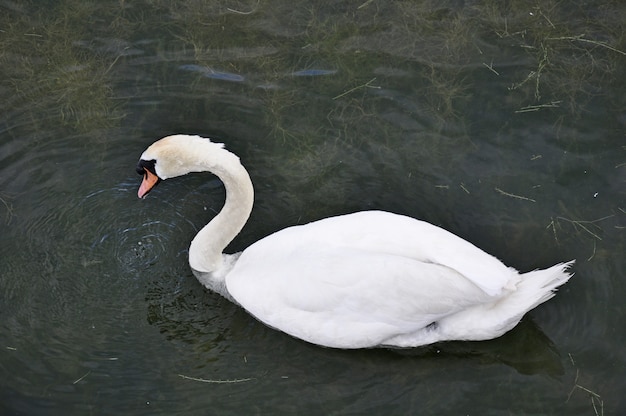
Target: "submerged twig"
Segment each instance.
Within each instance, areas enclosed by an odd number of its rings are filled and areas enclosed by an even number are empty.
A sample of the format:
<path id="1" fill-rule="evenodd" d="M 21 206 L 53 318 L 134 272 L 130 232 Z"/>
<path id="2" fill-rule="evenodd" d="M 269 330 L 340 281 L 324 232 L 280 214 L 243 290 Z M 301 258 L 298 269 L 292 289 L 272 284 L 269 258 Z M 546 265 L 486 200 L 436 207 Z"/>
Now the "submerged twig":
<path id="1" fill-rule="evenodd" d="M 587 258 L 587 261 L 591 261 L 595 255 L 596 251 L 596 244 L 597 246 L 596 240 L 593 240 L 593 251 L 590 257 Z"/>
<path id="2" fill-rule="evenodd" d="M 594 220 L 589 221 L 583 220 L 573 220 L 563 217 L 557 217 L 556 216 L 557 220 L 562 220 L 566 221 L 570 223 L 575 227 L 579 227 L 592 236 L 598 240 L 602 240 L 602 238 L 593 232 L 587 227 L 584 225 L 595 225 L 595 223 L 614 217 L 616 215 L 610 215 Z"/>
<path id="3" fill-rule="evenodd" d="M 207 383 L 220 384 L 228 384 L 245 382 L 250 381 L 255 379 L 253 378 L 232 379 L 228 380 L 218 380 L 206 379 L 191 377 L 180 374 L 178 374 L 178 376 L 184 379 L 201 382 Z"/>
<path id="4" fill-rule="evenodd" d="M 227 8 L 227 11 L 237 14 L 245 15 L 249 15 L 255 12 L 258 8 L 260 0 L 258 0 L 256 6 L 250 11 L 246 12 L 230 8 Z"/>
<path id="5" fill-rule="evenodd" d="M 78 383 L 87 377 L 91 372 L 91 370 L 89 371 L 81 377 L 74 381 L 72 384 L 76 384 Z"/>
<path id="6" fill-rule="evenodd" d="M 364 84 L 354 87 L 332 98 L 334 100 L 335 100 L 351 93 L 359 89 L 364 88 L 375 88 L 380 89 L 380 87 L 376 86 L 371 86 L 370 84 L 374 81 L 376 80 L 376 76 L 369 81 Z"/>
<path id="7" fill-rule="evenodd" d="M 574 385 L 568 395 L 566 402 L 569 401 L 573 393 L 577 388 L 589 394 L 591 401 L 592 406 L 594 410 L 596 416 L 604 416 L 603 409 L 603 401 L 600 395 L 593 391 L 578 384 L 579 371 L 577 368 L 576 376 L 574 381 Z M 597 400 L 599 407 L 599 412 L 596 404 Z M 573 363 L 573 361 L 570 354 L 570 360 L 571 358 Z"/>
<path id="8" fill-rule="evenodd" d="M 499 76 L 500 75 L 493 67 L 493 62 L 490 64 L 489 65 L 483 62 L 483 65 L 489 69 L 492 72 Z"/>
<path id="9" fill-rule="evenodd" d="M 530 72 L 524 80 L 518 83 L 514 84 L 507 88 L 510 90 L 515 90 L 519 88 L 525 84 L 527 82 L 537 76 L 537 72 L 535 71 L 530 71 Z"/>
<path id="10" fill-rule="evenodd" d="M 547 229 L 551 227 L 554 235 L 555 241 L 558 245 L 559 243 L 557 236 L 556 228 L 555 223 L 553 218 L 546 228 Z"/>
<path id="11" fill-rule="evenodd" d="M 504 191 L 497 187 L 494 189 L 501 194 L 503 195 L 517 199 L 533 202 L 533 203 L 537 201 L 534 199 L 518 195 L 507 192 Z"/>
<path id="12" fill-rule="evenodd" d="M 545 104 L 533 105 L 527 106 L 515 111 L 515 113 L 517 113 L 534 112 L 544 108 L 558 108 L 561 101 L 552 101 L 552 102 Z"/>
<path id="13" fill-rule="evenodd" d="M 626 52 L 622 51 L 602 42 L 584 38 L 582 34 L 577 36 L 566 36 L 562 37 L 546 38 L 546 40 L 565 40 L 576 41 L 593 44 L 599 46 L 606 48 L 612 51 L 626 56 Z"/>
<path id="14" fill-rule="evenodd" d="M 104 72 L 104 75 L 106 75 L 110 72 L 113 67 L 117 62 L 123 55 L 121 52 L 113 61 L 109 66 Z M 123 51 L 125 51 L 131 47 L 128 46 L 124 48 Z"/>

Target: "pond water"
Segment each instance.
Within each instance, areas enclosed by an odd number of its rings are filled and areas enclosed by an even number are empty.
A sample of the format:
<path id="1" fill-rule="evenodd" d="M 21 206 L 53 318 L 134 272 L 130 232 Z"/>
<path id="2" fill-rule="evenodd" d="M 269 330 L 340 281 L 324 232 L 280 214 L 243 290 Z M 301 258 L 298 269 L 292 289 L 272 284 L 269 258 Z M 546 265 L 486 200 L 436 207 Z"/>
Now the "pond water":
<path id="1" fill-rule="evenodd" d="M 235 414 L 606 415 L 626 413 L 625 239 L 626 217 L 626 27 L 626 9 L 620 2 L 501 2 L 233 0 L 179 2 L 170 0 L 102 1 L 0 1 L 0 313 L 0 409 L 5 415 L 130 414 Z M 576 258 L 575 276 L 553 299 L 529 313 L 515 330 L 498 339 L 484 342 L 455 342 L 408 350 L 332 350 L 311 345 L 265 327 L 236 306 L 202 288 L 189 269 L 186 252 L 191 238 L 223 205 L 224 189 L 214 176 L 196 174 L 163 183 L 145 200 L 138 200 L 135 163 L 152 141 L 175 132 L 214 137 L 240 156 L 255 185 L 255 209 L 246 227 L 229 248 L 232 253 L 281 228 L 329 216 L 366 209 L 380 209 L 408 215 L 442 226 L 524 272 Z"/>

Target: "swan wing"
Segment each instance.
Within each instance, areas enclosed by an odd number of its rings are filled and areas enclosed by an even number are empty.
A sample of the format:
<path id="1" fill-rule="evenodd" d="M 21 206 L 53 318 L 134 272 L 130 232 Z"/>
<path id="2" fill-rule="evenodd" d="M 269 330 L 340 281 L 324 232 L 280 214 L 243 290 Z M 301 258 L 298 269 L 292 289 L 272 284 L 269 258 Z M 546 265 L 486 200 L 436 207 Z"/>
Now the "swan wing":
<path id="1" fill-rule="evenodd" d="M 283 250 L 291 245 L 303 242 L 339 248 L 357 249 L 373 253 L 382 253 L 415 259 L 427 263 L 439 264 L 457 271 L 489 294 L 494 296 L 502 294 L 504 290 L 512 290 L 519 281 L 519 275 L 517 271 L 504 265 L 501 261 L 465 240 L 435 225 L 409 217 L 382 211 L 364 211 L 356 213 L 328 218 L 303 225 L 284 229 L 256 243 L 251 248 L 260 243 L 264 244 L 263 250 Z"/>
<path id="2" fill-rule="evenodd" d="M 402 244 L 396 244 L 398 249 L 380 244 L 386 242 L 381 234 L 363 226 L 364 217 L 352 222 L 354 216 L 342 216 L 280 231 L 254 244 L 244 252 L 226 278 L 227 290 L 239 304 L 264 323 L 312 343 L 341 348 L 356 348 L 383 345 L 385 341 L 401 335 L 429 332 L 427 327 L 441 319 L 470 307 L 494 301 L 495 297 L 455 268 L 434 261 L 423 253 L 404 255 L 406 250 Z M 348 219 L 349 221 L 331 221 L 337 218 Z M 507 277 L 512 273 L 505 267 Z M 383 237 L 390 238 L 389 234 L 381 233 Z M 404 232 L 406 224 L 399 224 Z"/>
<path id="3" fill-rule="evenodd" d="M 359 348 L 385 344 L 386 340 L 402 335 L 419 332 L 440 319 L 475 305 L 487 303 L 494 299 L 459 273 L 447 267 L 392 255 L 371 253 L 358 250 L 325 250 L 318 248 L 301 246 L 296 250 L 290 250 L 289 257 L 271 256 L 241 258 L 226 279 L 227 290 L 239 304 L 264 323 L 297 337 L 316 344 L 342 348 Z"/>

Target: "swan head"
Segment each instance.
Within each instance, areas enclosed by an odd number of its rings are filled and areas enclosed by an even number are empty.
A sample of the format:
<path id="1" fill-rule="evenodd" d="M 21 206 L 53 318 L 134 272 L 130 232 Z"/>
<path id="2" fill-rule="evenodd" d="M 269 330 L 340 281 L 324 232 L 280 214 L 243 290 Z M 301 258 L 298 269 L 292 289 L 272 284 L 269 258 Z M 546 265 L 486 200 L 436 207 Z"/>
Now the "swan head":
<path id="1" fill-rule="evenodd" d="M 161 179 L 156 172 L 156 159 L 146 160 L 141 158 L 137 165 L 136 169 L 137 173 L 143 176 L 143 179 L 138 191 L 138 198 L 144 198 L 161 180 Z"/>
<path id="2" fill-rule="evenodd" d="M 182 135 L 172 135 L 161 139 L 149 146 L 142 154 L 136 168 L 137 173 L 144 176 L 138 192 L 138 197 L 143 198 L 159 183 L 163 180 L 184 175 L 188 173 L 206 170 L 206 154 L 214 150 L 223 150 L 224 145 L 220 143 L 214 143 L 209 139 L 198 136 Z"/>

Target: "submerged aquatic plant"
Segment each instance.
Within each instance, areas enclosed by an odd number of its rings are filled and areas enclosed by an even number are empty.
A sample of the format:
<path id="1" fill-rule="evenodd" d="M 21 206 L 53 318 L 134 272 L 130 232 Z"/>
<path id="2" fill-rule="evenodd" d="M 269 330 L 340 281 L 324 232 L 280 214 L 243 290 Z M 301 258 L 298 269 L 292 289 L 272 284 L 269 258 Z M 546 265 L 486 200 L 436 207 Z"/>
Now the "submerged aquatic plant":
<path id="1" fill-rule="evenodd" d="M 96 41 L 90 33 L 90 26 L 84 23 L 100 10 L 97 5 L 78 1 L 66 1 L 58 6 L 56 13 L 44 13 L 38 10 L 38 5 L 26 3 L 19 9 L 4 14 L 1 18 L 3 33 L 0 56 L 4 84 L 14 91 L 11 101 L 5 104 L 12 114 L 12 123 L 19 125 L 42 126 L 47 123 L 55 123 L 68 126 L 79 131 L 90 131 L 113 124 L 120 116 L 116 111 L 117 106 L 110 83 L 109 72 L 121 55 L 122 50 L 115 54 L 105 53 L 100 49 L 102 41 Z"/>

